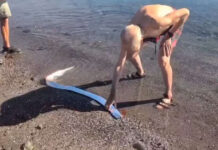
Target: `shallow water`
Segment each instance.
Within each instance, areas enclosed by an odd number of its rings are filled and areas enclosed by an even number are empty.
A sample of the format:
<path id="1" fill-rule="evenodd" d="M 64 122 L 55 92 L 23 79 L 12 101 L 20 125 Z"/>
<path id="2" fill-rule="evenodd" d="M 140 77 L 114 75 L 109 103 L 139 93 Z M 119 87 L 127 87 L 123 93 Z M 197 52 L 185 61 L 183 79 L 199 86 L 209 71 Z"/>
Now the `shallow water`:
<path id="1" fill-rule="evenodd" d="M 72 37 L 87 41 L 93 40 L 98 41 L 109 42 L 119 45 L 119 34 L 122 29 L 128 22 L 140 6 L 153 3 L 153 1 L 148 1 L 138 0 L 134 1 L 128 0 L 118 0 L 120 1 L 112 0 L 107 1 L 93 0 L 85 0 L 81 1 L 73 0 L 64 0 L 60 1 L 56 0 L 23 0 L 21 1 L 11 0 L 10 3 L 13 14 L 12 26 L 17 27 L 23 27 L 30 30 L 34 33 L 50 37 L 57 37 L 63 40 L 72 40 Z M 218 40 L 218 26 L 217 28 L 218 20 L 218 10 L 217 12 L 218 0 L 203 1 L 205 0 L 191 1 L 187 0 L 181 1 L 168 0 L 164 2 L 160 0 L 154 2 L 157 3 L 172 5 L 176 8 L 186 7 L 191 10 L 191 16 L 185 28 L 184 33 L 198 40 L 199 42 L 194 44 L 205 46 L 205 43 L 201 44 L 203 40 L 209 41 Z M 217 46 L 207 45 L 215 49 Z"/>

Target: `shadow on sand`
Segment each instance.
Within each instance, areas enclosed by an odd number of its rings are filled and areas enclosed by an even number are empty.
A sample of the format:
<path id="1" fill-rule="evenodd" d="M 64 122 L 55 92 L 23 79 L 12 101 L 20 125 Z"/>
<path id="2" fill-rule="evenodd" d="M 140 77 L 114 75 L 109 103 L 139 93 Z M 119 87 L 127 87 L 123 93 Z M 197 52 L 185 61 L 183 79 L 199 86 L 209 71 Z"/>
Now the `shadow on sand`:
<path id="1" fill-rule="evenodd" d="M 14 125 L 25 122 L 31 119 L 36 117 L 40 114 L 60 109 L 69 109 L 75 111 L 85 112 L 96 111 L 106 111 L 103 107 L 99 105 L 95 105 L 91 103 L 92 99 L 70 91 L 54 89 L 49 87 L 45 87 L 32 91 L 23 95 L 12 98 L 4 102 L 1 106 L 0 122 L 0 126 L 7 126 Z M 134 106 L 139 105 L 151 103 L 157 103 L 161 99 L 151 99 L 153 100 L 130 101 L 119 103 L 117 105 L 118 108 L 125 108 Z M 96 86 L 102 86 L 106 83 L 110 84 L 112 81 L 97 81 L 85 85 L 77 86 L 84 89 Z M 103 85 L 100 83 L 104 83 Z"/>
<path id="2" fill-rule="evenodd" d="M 98 81 L 98 80 L 90 83 L 87 83 L 82 85 L 78 85 L 77 87 L 85 90 L 86 89 L 94 87 L 106 86 L 110 84 L 112 84 L 112 80 Z M 136 80 L 141 78 L 130 78 L 124 77 L 126 78 L 121 78 L 119 81 L 119 82 L 131 80 Z"/>

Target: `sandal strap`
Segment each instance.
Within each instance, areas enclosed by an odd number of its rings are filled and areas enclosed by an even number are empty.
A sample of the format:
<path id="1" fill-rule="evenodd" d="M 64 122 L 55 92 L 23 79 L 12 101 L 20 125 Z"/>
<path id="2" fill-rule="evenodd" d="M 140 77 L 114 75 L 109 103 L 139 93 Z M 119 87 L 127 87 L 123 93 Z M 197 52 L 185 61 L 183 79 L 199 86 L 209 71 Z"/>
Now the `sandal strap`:
<path id="1" fill-rule="evenodd" d="M 127 75 L 127 78 L 136 79 L 145 77 L 145 75 L 141 75 L 137 72 L 133 72 L 135 73 L 131 73 Z"/>
<path id="2" fill-rule="evenodd" d="M 162 101 L 163 102 L 166 104 L 172 104 L 172 99 L 167 98 L 163 98 Z"/>

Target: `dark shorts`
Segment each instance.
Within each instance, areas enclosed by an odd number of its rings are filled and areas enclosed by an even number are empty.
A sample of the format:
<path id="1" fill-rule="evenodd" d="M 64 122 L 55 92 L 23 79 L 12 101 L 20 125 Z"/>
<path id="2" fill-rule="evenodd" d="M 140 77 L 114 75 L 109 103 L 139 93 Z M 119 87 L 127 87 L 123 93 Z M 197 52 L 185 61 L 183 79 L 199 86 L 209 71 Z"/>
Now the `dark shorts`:
<path id="1" fill-rule="evenodd" d="M 176 47 L 178 41 L 182 34 L 183 28 L 183 26 L 182 26 L 176 30 L 173 35 L 171 39 L 171 43 L 173 43 L 171 45 L 172 49 Z M 160 42 L 160 39 L 164 37 L 164 36 L 168 31 L 170 28 L 169 29 L 165 31 L 165 33 L 160 36 L 156 38 L 147 38 L 143 39 L 143 42 L 151 42 L 155 43 L 155 54 L 156 52 L 156 47 L 159 40 Z"/>

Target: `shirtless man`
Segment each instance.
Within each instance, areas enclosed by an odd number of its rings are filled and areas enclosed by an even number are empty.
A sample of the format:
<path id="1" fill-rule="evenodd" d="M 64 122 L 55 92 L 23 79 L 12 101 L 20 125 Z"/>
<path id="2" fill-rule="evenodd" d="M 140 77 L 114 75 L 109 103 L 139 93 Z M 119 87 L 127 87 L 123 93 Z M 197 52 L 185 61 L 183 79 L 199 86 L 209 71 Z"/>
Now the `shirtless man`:
<path id="1" fill-rule="evenodd" d="M 138 11 L 135 15 L 130 22 L 121 33 L 121 50 L 118 62 L 116 66 L 114 71 L 111 91 L 108 99 L 105 105 L 106 109 L 110 111 L 110 106 L 113 104 L 114 100 L 116 105 L 116 91 L 117 85 L 125 63 L 128 58 L 135 67 L 137 71 L 133 76 L 140 78 L 145 76 L 145 74 L 141 61 L 139 54 L 144 42 L 148 41 L 152 41 L 158 37 L 162 36 L 160 44 L 160 47 L 158 59 L 159 63 L 162 73 L 166 89 L 164 96 L 165 97 L 157 106 L 157 108 L 163 108 L 169 106 L 172 102 L 172 96 L 173 98 L 172 89 L 173 75 L 170 60 L 174 48 L 175 48 L 179 35 L 181 35 L 182 28 L 188 18 L 190 13 L 188 9 L 184 8 L 176 10 L 170 6 L 162 5 L 156 4 L 158 5 L 148 5 L 144 6 L 140 9 Z"/>

